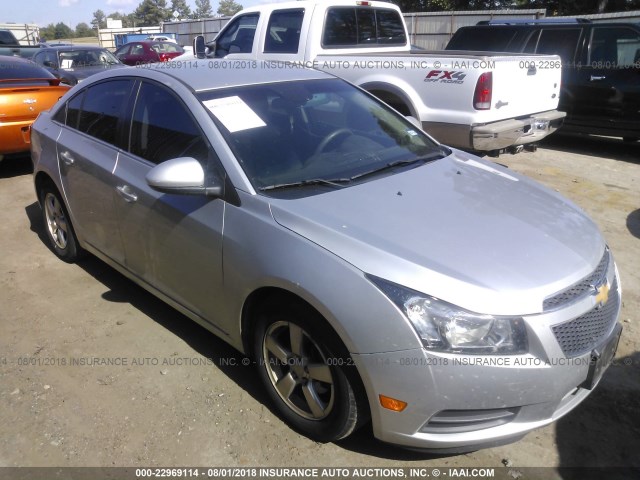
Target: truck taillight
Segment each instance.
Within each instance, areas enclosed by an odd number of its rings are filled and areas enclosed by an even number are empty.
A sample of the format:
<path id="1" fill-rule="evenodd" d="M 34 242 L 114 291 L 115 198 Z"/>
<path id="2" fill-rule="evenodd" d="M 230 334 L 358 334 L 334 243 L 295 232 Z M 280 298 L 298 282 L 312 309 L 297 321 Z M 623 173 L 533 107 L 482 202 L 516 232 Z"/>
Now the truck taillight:
<path id="1" fill-rule="evenodd" d="M 479 76 L 475 90 L 473 104 L 475 109 L 480 110 L 487 110 L 491 108 L 492 96 L 492 72 L 485 72 Z"/>
<path id="2" fill-rule="evenodd" d="M 356 5 L 361 6 L 370 6 L 370 2 L 366 1 L 358 1 L 357 0 Z"/>

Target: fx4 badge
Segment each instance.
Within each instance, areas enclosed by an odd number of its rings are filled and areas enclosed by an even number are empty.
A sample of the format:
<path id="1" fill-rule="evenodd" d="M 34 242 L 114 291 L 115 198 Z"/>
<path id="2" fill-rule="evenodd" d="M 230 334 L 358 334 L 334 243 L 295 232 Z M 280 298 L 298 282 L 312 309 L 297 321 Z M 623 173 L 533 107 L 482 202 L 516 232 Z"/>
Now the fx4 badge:
<path id="1" fill-rule="evenodd" d="M 463 83 L 466 76 L 466 74 L 460 71 L 431 70 L 427 74 L 423 82 L 436 82 L 440 83 L 461 84 Z"/>

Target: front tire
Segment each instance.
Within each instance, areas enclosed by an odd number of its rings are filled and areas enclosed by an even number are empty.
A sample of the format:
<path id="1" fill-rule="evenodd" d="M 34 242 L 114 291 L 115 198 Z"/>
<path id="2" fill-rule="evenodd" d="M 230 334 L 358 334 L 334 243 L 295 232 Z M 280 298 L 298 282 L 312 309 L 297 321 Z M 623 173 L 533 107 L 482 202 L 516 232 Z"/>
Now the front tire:
<path id="1" fill-rule="evenodd" d="M 80 247 L 69 216 L 66 208 L 57 189 L 50 184 L 46 184 L 40 191 L 40 200 L 45 228 L 46 233 L 50 246 L 56 255 L 62 260 L 68 263 L 72 263 L 79 259 L 83 251 Z"/>
<path id="2" fill-rule="evenodd" d="M 308 308 L 293 306 L 285 309 L 280 309 L 263 315 L 259 323 L 254 340 L 254 354 L 257 361 L 261 379 L 278 411 L 288 424 L 298 431 L 316 441 L 325 442 L 335 441 L 346 437 L 365 422 L 367 407 L 362 401 L 363 394 L 355 367 L 345 347 L 317 313 Z"/>

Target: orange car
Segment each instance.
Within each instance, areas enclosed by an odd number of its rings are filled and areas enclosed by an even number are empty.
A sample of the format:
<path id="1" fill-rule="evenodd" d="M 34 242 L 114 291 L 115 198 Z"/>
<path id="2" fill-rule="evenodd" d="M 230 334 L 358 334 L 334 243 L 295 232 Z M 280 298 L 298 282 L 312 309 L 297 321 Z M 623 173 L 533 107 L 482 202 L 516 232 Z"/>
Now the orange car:
<path id="1" fill-rule="evenodd" d="M 40 112 L 51 108 L 56 102 L 70 87 L 65 85 L 60 85 L 60 80 L 43 68 L 28 60 L 22 58 L 9 56 L 0 56 L 0 161 L 4 155 L 13 153 L 28 152 L 30 148 L 30 127 Z"/>

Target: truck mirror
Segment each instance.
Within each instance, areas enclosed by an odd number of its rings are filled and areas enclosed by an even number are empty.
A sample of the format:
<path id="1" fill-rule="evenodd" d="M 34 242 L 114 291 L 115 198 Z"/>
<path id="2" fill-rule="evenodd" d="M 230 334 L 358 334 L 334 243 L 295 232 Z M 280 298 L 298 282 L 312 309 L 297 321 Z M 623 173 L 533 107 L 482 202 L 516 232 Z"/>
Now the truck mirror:
<path id="1" fill-rule="evenodd" d="M 206 47 L 205 43 L 204 36 L 198 34 L 193 41 L 193 51 L 196 58 L 203 59 L 206 57 Z"/>

